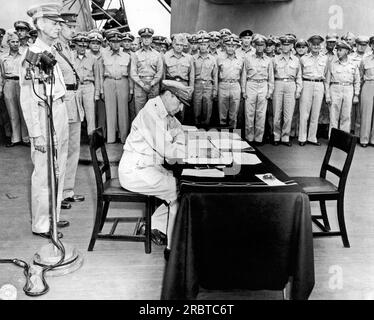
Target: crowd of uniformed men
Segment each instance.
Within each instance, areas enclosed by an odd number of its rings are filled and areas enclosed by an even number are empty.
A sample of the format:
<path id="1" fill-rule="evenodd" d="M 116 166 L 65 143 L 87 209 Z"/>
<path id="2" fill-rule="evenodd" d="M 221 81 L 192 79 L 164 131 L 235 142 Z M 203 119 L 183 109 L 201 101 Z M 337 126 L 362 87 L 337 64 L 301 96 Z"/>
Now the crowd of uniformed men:
<path id="1" fill-rule="evenodd" d="M 132 121 L 148 100 L 159 95 L 161 79 L 175 80 L 194 89 L 192 108 L 184 109 L 178 116 L 182 124 L 191 124 L 201 127 L 227 127 L 243 129 L 246 140 L 261 144 L 268 141 L 274 144 L 292 145 L 290 138 L 297 137 L 300 147 L 308 143 L 319 146 L 317 130 L 325 127 L 327 136 L 332 127 L 359 135 L 361 147 L 374 146 L 373 112 L 374 90 L 374 37 L 347 35 L 328 34 L 325 39 L 319 35 L 312 35 L 307 41 L 289 33 L 279 37 L 256 34 L 246 29 L 237 36 L 228 29 L 207 32 L 201 29 L 195 34 L 180 33 L 172 35 L 170 41 L 164 37 L 154 35 L 154 30 L 148 27 L 140 29 L 137 38 L 127 32 L 92 30 L 88 32 L 77 32 L 77 15 L 70 13 L 57 13 L 56 7 L 43 5 L 28 12 L 38 30 L 32 29 L 26 21 L 16 21 L 13 30 L 0 29 L 2 45 L 0 49 L 1 71 L 1 84 L 0 123 L 9 140 L 6 146 L 11 147 L 21 144 L 30 146 L 29 136 L 33 139 L 32 150 L 35 172 L 32 183 L 36 196 L 46 187 L 44 179 L 39 181 L 37 177 L 44 174 L 45 166 L 38 167 L 38 157 L 44 157 L 45 139 L 37 102 L 32 102 L 32 86 L 25 79 L 26 68 L 23 61 L 27 49 L 50 51 L 56 58 L 59 68 L 55 72 L 56 79 L 61 78 L 62 88 L 56 83 L 54 98 L 56 104 L 66 105 L 68 127 L 58 127 L 64 123 L 58 120 L 66 115 L 56 116 L 56 132 L 60 131 L 65 138 L 58 145 L 62 168 L 67 168 L 60 177 L 64 176 L 63 191 L 59 189 L 59 197 L 63 199 L 62 208 L 71 208 L 70 202 L 83 201 L 84 197 L 73 193 L 79 155 L 82 120 L 86 119 L 87 134 L 102 126 L 108 143 L 120 142 L 125 143 Z M 42 222 L 33 224 L 33 232 L 44 233 L 48 224 L 46 216 Z M 36 197 L 32 196 L 34 212 L 42 211 Z"/>

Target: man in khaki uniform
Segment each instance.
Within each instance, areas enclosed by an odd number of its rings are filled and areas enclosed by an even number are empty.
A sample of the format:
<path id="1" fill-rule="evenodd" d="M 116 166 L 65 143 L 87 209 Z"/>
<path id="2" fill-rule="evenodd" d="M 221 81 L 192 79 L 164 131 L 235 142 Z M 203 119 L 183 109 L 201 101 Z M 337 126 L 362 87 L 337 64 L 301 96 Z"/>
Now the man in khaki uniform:
<path id="1" fill-rule="evenodd" d="M 71 202 L 80 202 L 85 200 L 84 196 L 75 194 L 74 190 L 80 152 L 81 122 L 84 118 L 84 111 L 82 106 L 78 99 L 77 92 L 79 84 L 79 77 L 73 65 L 75 59 L 74 54 L 68 45 L 75 35 L 77 23 L 77 14 L 71 13 L 62 13 L 61 16 L 65 22 L 61 24 L 61 29 L 59 38 L 54 45 L 54 54 L 63 74 L 66 89 L 66 93 L 64 97 L 64 101 L 67 109 L 69 126 L 69 131 L 68 154 L 67 161 L 63 194 L 63 200 L 61 204 L 61 209 L 71 209 Z"/>
<path id="2" fill-rule="evenodd" d="M 198 43 L 199 53 L 193 56 L 195 72 L 195 79 L 193 101 L 195 125 L 201 125 L 208 126 L 210 122 L 213 104 L 213 99 L 217 97 L 218 83 L 218 69 L 216 60 L 208 51 L 210 39 L 209 35 L 207 34 L 199 34 Z"/>
<path id="3" fill-rule="evenodd" d="M 20 70 L 21 60 L 22 56 L 19 51 L 19 39 L 17 34 L 13 33 L 8 35 L 8 46 L 9 44 L 8 54 L 4 54 L 2 57 L 1 66 L 0 95 L 4 94 L 4 99 L 9 116 L 12 130 L 11 142 L 6 145 L 6 147 L 13 147 L 20 144 L 30 145 L 27 129 L 23 115 L 20 103 L 19 68 Z"/>
<path id="4" fill-rule="evenodd" d="M 351 113 L 352 103 L 358 103 L 360 90 L 360 76 L 358 67 L 347 57 L 352 48 L 346 41 L 338 41 L 336 45 L 337 53 L 337 58 L 330 62 L 326 78 L 327 87 L 325 95 L 327 103 L 331 103 L 330 110 L 330 133 L 332 128 L 338 128 L 349 133 L 351 125 Z"/>
<path id="5" fill-rule="evenodd" d="M 168 52 L 163 56 L 164 62 L 164 78 L 168 80 L 173 80 L 178 81 L 187 86 L 193 87 L 195 79 L 195 73 L 194 69 L 193 60 L 190 55 L 183 52 L 183 47 L 187 42 L 186 37 L 182 34 L 175 34 L 173 41 L 173 49 Z M 179 120 L 183 125 L 185 114 L 185 110 L 183 109 L 179 115 Z"/>
<path id="6" fill-rule="evenodd" d="M 198 35 L 196 34 L 191 34 L 189 38 L 188 37 L 188 41 L 190 45 L 190 49 L 189 54 L 192 56 L 196 54 L 198 54 Z"/>
<path id="7" fill-rule="evenodd" d="M 373 51 L 370 55 L 365 56 L 362 60 L 360 64 L 360 73 L 363 83 L 360 100 L 361 114 L 360 141 L 361 146 L 365 148 L 369 145 L 374 146 L 374 120 L 373 118 L 374 90 L 374 36 L 369 38 L 369 43 Z"/>
<path id="8" fill-rule="evenodd" d="M 134 40 L 135 38 L 131 33 L 127 32 L 125 32 L 122 37 L 123 51 L 123 52 L 127 53 L 131 55 L 131 44 Z"/>
<path id="9" fill-rule="evenodd" d="M 99 63 L 97 59 L 87 52 L 89 41 L 89 39 L 86 33 L 78 33 L 73 39 L 76 46 L 76 50 L 74 56 L 74 67 L 78 74 L 79 78 L 79 87 L 77 93 L 77 95 L 79 102 L 83 107 L 87 124 L 87 132 L 89 136 L 96 129 L 95 109 L 95 101 L 100 100 L 100 72 Z"/>
<path id="10" fill-rule="evenodd" d="M 366 50 L 368 46 L 369 41 L 369 37 L 367 36 L 359 35 L 356 39 L 356 51 L 352 53 L 349 55 L 349 59 L 350 59 L 359 67 L 364 56 L 365 56 Z M 352 133 L 358 136 L 360 135 L 360 123 L 361 119 L 360 112 L 361 107 L 360 106 L 360 102 L 357 104 L 353 104 L 352 108 L 351 119 L 351 133 Z"/>
<path id="11" fill-rule="evenodd" d="M 219 80 L 218 93 L 218 104 L 220 125 L 225 126 L 227 125 L 233 128 L 236 128 L 237 120 L 237 115 L 241 96 L 245 93 L 245 80 L 243 70 L 244 64 L 243 59 L 236 55 L 235 51 L 240 44 L 238 36 L 234 34 L 226 37 L 224 43 L 227 52 L 217 59 Z"/>
<path id="12" fill-rule="evenodd" d="M 23 54 L 28 48 L 28 40 L 29 36 L 28 34 L 30 30 L 31 32 L 31 28 L 28 22 L 24 21 L 16 21 L 14 24 L 14 29 L 15 29 L 20 41 L 20 53 Z"/>
<path id="13" fill-rule="evenodd" d="M 275 86 L 273 96 L 274 128 L 274 145 L 278 145 L 280 141 L 284 145 L 291 147 L 292 143 L 289 139 L 292 119 L 294 111 L 296 99 L 299 99 L 302 88 L 302 80 L 300 63 L 297 57 L 296 57 L 290 52 L 293 44 L 293 37 L 285 35 L 285 36 L 280 37 L 282 53 L 273 59 L 274 67 Z"/>
<path id="14" fill-rule="evenodd" d="M 103 66 L 103 88 L 105 101 L 107 124 L 107 143 L 116 143 L 116 132 L 119 127 L 119 134 L 121 143 L 125 143 L 128 134 L 130 129 L 129 109 L 128 104 L 131 100 L 133 95 L 133 91 L 132 82 L 129 81 L 131 57 L 128 53 L 123 52 L 121 49 L 122 34 L 117 31 L 113 31 L 107 35 L 111 50 L 103 54 L 102 64 Z"/>
<path id="15" fill-rule="evenodd" d="M 20 83 L 21 89 L 20 93 L 21 105 L 31 141 L 31 157 L 34 167 L 31 179 L 31 200 L 32 228 L 33 234 L 46 238 L 50 238 L 50 189 L 48 179 L 47 138 L 49 134 L 46 127 L 46 104 L 34 94 L 33 85 L 38 95 L 45 95 L 44 85 L 39 83 L 43 72 L 37 67 L 32 68 L 25 59 L 26 52 L 21 59 Z M 61 228 L 69 225 L 69 221 L 60 221 L 60 210 L 63 190 L 68 149 L 68 119 L 67 110 L 63 98 L 66 92 L 64 80 L 60 67 L 57 63 L 53 68 L 54 82 L 52 96 L 53 101 L 52 112 L 56 140 L 58 173 L 58 179 L 56 207 L 57 215 L 57 226 Z M 62 8 L 57 4 L 44 4 L 31 7 L 27 13 L 33 20 L 38 32 L 38 38 L 29 50 L 34 53 L 51 52 L 53 43 L 58 38 L 61 28 L 60 24 L 64 22 L 59 13 Z M 57 236 L 62 237 L 61 232 Z M 32 79 L 28 78 L 31 73 Z"/>
<path id="16" fill-rule="evenodd" d="M 244 77 L 246 80 L 246 84 L 244 97 L 245 101 L 245 138 L 250 142 L 254 141 L 258 144 L 262 144 L 265 127 L 266 112 L 268 99 L 271 97 L 274 89 L 274 76 L 272 60 L 265 55 L 264 51 L 266 44 L 266 37 L 257 34 L 253 41 L 256 50 L 255 54 L 251 54 L 244 57 Z"/>
<path id="17" fill-rule="evenodd" d="M 131 78 L 134 83 L 135 114 L 139 113 L 149 99 L 156 97 L 159 93 L 160 86 L 160 82 L 163 76 L 163 62 L 161 54 L 155 50 L 151 48 L 152 38 L 154 30 L 150 28 L 143 28 L 138 31 L 138 33 L 142 40 L 143 46 L 133 54 L 131 66 Z"/>
<path id="18" fill-rule="evenodd" d="M 236 53 L 238 57 L 242 57 L 244 60 L 244 57 L 248 54 L 253 54 L 256 52 L 255 48 L 252 47 L 251 44 L 253 33 L 251 30 L 243 30 L 239 35 L 240 40 L 241 38 L 241 47 L 236 50 Z"/>
<path id="19" fill-rule="evenodd" d="M 211 31 L 210 33 L 209 31 L 210 40 L 209 49 L 209 53 L 215 57 L 216 59 L 220 53 L 221 55 L 220 48 L 221 34 L 217 31 Z"/>
<path id="20" fill-rule="evenodd" d="M 325 90 L 325 84 L 327 69 L 327 59 L 326 55 L 321 55 L 321 43 L 325 40 L 319 35 L 314 35 L 308 39 L 310 46 L 311 52 L 303 56 L 300 60 L 303 79 L 303 87 L 300 100 L 300 113 L 299 140 L 299 145 L 304 146 L 306 142 L 318 146 L 320 145 L 317 139 L 318 120 L 323 99 Z"/>

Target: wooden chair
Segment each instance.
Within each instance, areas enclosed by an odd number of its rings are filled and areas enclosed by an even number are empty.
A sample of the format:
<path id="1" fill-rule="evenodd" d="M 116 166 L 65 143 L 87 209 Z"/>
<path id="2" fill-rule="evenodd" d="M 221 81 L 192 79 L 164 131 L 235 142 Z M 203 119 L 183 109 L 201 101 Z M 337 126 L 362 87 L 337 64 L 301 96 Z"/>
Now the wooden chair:
<path id="1" fill-rule="evenodd" d="M 92 251 L 97 239 L 141 242 L 145 242 L 145 253 L 151 253 L 151 218 L 155 204 L 155 197 L 140 194 L 129 191 L 121 187 L 118 178 L 111 178 L 111 169 L 105 145 L 105 140 L 102 128 L 97 128 L 90 137 L 90 150 L 97 188 L 97 202 L 95 220 L 91 238 L 88 249 L 88 251 Z M 138 217 L 113 217 L 107 218 L 109 206 L 111 201 L 116 202 L 132 202 L 145 203 L 145 213 L 144 217 L 145 229 L 145 235 L 136 235 L 141 219 Z M 133 235 L 123 235 L 115 234 L 116 228 L 119 222 L 126 222 L 137 223 Z M 101 233 L 105 222 L 113 222 L 112 228 L 108 234 Z M 103 159 L 99 161 L 97 155 L 99 148 Z M 105 175 L 105 181 L 103 178 Z"/>
<path id="2" fill-rule="evenodd" d="M 348 174 L 352 161 L 357 141 L 357 137 L 343 131 L 333 128 L 331 132 L 330 138 L 324 159 L 322 165 L 319 177 L 291 177 L 300 184 L 309 197 L 310 201 L 319 201 L 321 211 L 321 215 L 312 215 L 312 220 L 323 232 L 313 232 L 314 237 L 327 236 L 341 236 L 343 241 L 344 247 L 350 247 L 344 217 L 344 200 L 345 188 Z M 326 201 L 337 200 L 337 215 L 339 227 L 339 231 L 331 231 L 326 209 Z M 337 148 L 346 153 L 346 156 L 342 170 L 339 169 L 329 164 L 333 148 Z M 326 177 L 327 171 L 335 174 L 339 179 L 338 186 L 327 180 Z M 323 224 L 319 221 L 322 220 Z"/>

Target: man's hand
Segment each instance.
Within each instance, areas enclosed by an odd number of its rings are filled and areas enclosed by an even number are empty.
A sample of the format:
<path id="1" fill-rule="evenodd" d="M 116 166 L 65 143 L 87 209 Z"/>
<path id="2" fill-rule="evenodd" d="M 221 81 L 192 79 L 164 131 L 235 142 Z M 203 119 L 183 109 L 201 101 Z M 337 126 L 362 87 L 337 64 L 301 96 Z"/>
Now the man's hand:
<path id="1" fill-rule="evenodd" d="M 41 136 L 33 138 L 33 142 L 35 150 L 39 151 L 40 152 L 45 153 L 46 151 L 46 144 L 45 140 L 43 136 Z"/>
<path id="2" fill-rule="evenodd" d="M 358 95 L 354 95 L 353 100 L 353 104 L 358 104 L 359 103 L 359 99 Z"/>
<path id="3" fill-rule="evenodd" d="M 295 95 L 295 99 L 299 99 L 301 95 L 301 93 L 300 92 L 296 92 Z"/>
<path id="4" fill-rule="evenodd" d="M 266 97 L 267 101 L 268 99 L 272 99 L 272 95 L 269 93 L 267 93 Z"/>
<path id="5" fill-rule="evenodd" d="M 213 90 L 212 94 L 212 98 L 215 99 L 217 99 L 217 91 L 215 90 Z"/>
<path id="6" fill-rule="evenodd" d="M 143 90 L 147 93 L 149 93 L 151 90 L 151 86 L 149 84 L 145 84 L 143 87 Z"/>
<path id="7" fill-rule="evenodd" d="M 101 93 L 101 98 L 104 102 L 105 99 L 105 97 L 104 93 Z"/>
<path id="8" fill-rule="evenodd" d="M 130 93 L 128 98 L 128 102 L 131 102 L 133 98 L 133 93 Z"/>
<path id="9" fill-rule="evenodd" d="M 325 98 L 325 100 L 327 104 L 331 104 L 332 100 L 331 102 L 331 96 L 330 95 L 326 95 Z"/>
<path id="10" fill-rule="evenodd" d="M 95 95 L 95 101 L 96 101 L 100 100 L 100 95 Z"/>
<path id="11" fill-rule="evenodd" d="M 242 95 L 243 99 L 247 99 L 248 97 L 247 93 L 244 91 L 243 93 L 242 91 Z"/>

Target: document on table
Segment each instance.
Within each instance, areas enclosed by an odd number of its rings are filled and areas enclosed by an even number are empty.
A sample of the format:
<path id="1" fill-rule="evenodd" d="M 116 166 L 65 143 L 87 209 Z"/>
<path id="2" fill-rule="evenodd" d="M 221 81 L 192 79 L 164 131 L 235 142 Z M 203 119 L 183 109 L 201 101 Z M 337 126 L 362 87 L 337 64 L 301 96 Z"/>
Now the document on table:
<path id="1" fill-rule="evenodd" d="M 206 155 L 206 150 L 202 149 L 201 152 L 193 150 L 192 151 L 188 150 L 188 154 L 187 158 L 183 159 L 184 162 L 190 164 L 201 164 L 206 165 L 204 164 L 215 165 L 229 165 L 233 163 L 233 160 L 232 153 L 228 152 L 221 152 L 221 153 L 220 157 L 214 158 L 208 158 Z M 205 156 L 200 156 L 198 155 L 203 155 L 201 154 L 205 154 Z"/>
<path id="2" fill-rule="evenodd" d="M 206 177 L 212 177 L 223 178 L 225 175 L 223 171 L 214 168 L 212 169 L 184 169 L 183 168 L 182 175 L 187 176 Z"/>
<path id="3" fill-rule="evenodd" d="M 198 128 L 196 126 L 182 125 L 183 131 L 198 131 Z"/>
<path id="4" fill-rule="evenodd" d="M 255 154 L 242 152 L 233 152 L 233 159 L 234 163 L 242 165 L 256 165 L 261 163 L 261 161 Z"/>
<path id="5" fill-rule="evenodd" d="M 208 131 L 200 130 L 195 127 L 191 126 L 184 126 L 184 125 L 181 127 L 186 127 L 187 134 L 188 136 L 188 140 L 193 140 L 198 138 L 201 139 L 207 139 L 208 135 L 211 139 L 222 139 L 237 140 L 241 140 L 241 138 L 238 133 L 232 132 L 220 131 L 216 131 L 212 130 Z M 196 128 L 196 130 L 195 130 L 191 128 Z"/>
<path id="6" fill-rule="evenodd" d="M 246 141 L 242 140 L 235 140 L 227 138 L 221 139 L 223 138 L 213 138 L 209 136 L 205 137 L 207 138 L 201 138 L 199 137 L 198 139 L 188 140 L 188 148 L 191 149 L 198 148 L 198 147 L 202 148 L 206 148 L 214 146 L 216 148 L 220 150 L 238 150 L 255 151 Z M 209 143 L 208 137 L 210 137 L 210 141 Z"/>
<path id="7" fill-rule="evenodd" d="M 256 174 L 255 176 L 267 184 L 267 185 L 272 186 L 281 186 L 286 185 L 286 184 L 279 180 L 274 176 L 270 173 L 265 173 L 267 174 Z"/>

